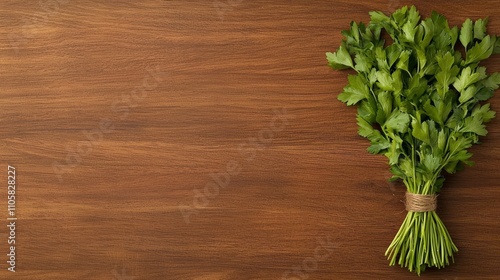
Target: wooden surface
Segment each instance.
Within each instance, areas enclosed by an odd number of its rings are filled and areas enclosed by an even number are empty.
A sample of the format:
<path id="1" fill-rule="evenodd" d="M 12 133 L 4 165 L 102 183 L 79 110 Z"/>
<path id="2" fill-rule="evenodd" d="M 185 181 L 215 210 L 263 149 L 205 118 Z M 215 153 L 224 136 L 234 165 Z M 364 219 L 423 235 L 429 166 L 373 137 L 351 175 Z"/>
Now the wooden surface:
<path id="1" fill-rule="evenodd" d="M 369 10 L 392 11 L 406 1 L 213 1 L 0 1 L 0 161 L 2 170 L 0 204 L 0 279 L 197 279 L 414 279 L 418 277 L 399 267 L 389 267 L 383 254 L 404 218 L 403 187 L 388 182 L 389 173 L 385 157 L 368 155 L 366 140 L 356 136 L 355 108 L 348 108 L 335 98 L 346 82 L 346 72 L 334 72 L 326 66 L 325 51 L 334 51 L 341 41 L 340 32 L 353 20 L 367 22 Z M 439 203 L 439 212 L 459 249 L 455 264 L 445 269 L 426 271 L 420 279 L 500 279 L 500 212 L 500 120 L 490 122 L 488 136 L 472 149 L 476 165 L 447 179 Z M 415 4 L 425 17 L 434 9 L 446 15 L 453 26 L 468 18 L 490 17 L 489 32 L 500 34 L 499 1 L 449 1 L 428 1 Z M 7 271 L 7 164 L 17 168 L 16 274 Z M 500 56 L 489 59 L 488 71 L 500 71 Z M 500 95 L 491 100 L 493 108 L 500 112 Z"/>

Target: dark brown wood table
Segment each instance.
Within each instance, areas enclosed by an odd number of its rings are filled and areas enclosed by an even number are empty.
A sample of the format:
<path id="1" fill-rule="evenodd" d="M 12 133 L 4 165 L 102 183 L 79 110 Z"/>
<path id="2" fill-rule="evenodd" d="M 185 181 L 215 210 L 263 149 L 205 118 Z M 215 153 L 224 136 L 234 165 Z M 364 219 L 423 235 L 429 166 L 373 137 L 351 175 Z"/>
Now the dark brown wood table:
<path id="1" fill-rule="evenodd" d="M 398 267 L 389 267 L 384 253 L 404 218 L 403 187 L 398 183 L 390 183 L 386 157 L 367 154 L 368 142 L 357 135 L 355 108 L 348 108 L 335 98 L 347 81 L 345 72 L 334 72 L 326 66 L 325 51 L 334 51 L 341 41 L 340 31 L 347 28 L 351 20 L 367 22 L 369 10 L 391 12 L 410 1 L 245 1 L 241 0 L 179 1 L 156 0 L 146 1 L 1 1 L 0 6 L 0 167 L 3 171 L 0 177 L 0 279 L 112 279 L 117 280 L 164 279 L 417 279 L 416 275 Z M 438 210 L 460 250 L 453 265 L 443 270 L 428 269 L 420 279 L 500 279 L 500 174 L 500 120 L 488 124 L 489 134 L 472 151 L 476 165 L 448 178 L 440 197 Z M 468 17 L 475 19 L 489 16 L 489 32 L 500 35 L 500 9 L 497 1 L 414 1 L 423 16 L 429 16 L 433 9 L 446 15 L 451 25 L 459 25 Z M 8 164 L 16 169 L 16 273 L 9 272 L 7 174 Z M 500 71 L 500 55 L 486 62 L 489 72 Z M 500 110 L 500 95 L 491 99 L 493 109 Z"/>

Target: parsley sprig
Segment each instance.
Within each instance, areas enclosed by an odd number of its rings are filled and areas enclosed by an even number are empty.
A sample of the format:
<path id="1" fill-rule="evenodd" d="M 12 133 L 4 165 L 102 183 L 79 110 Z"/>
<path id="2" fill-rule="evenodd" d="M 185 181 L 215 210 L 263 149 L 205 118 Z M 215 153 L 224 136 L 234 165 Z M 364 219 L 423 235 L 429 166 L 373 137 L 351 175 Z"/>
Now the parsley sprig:
<path id="1" fill-rule="evenodd" d="M 485 124 L 496 116 L 486 102 L 500 85 L 500 73 L 487 74 L 486 68 L 478 64 L 495 53 L 500 53 L 500 38 L 487 34 L 486 29 L 488 18 L 474 21 L 467 19 L 460 28 L 454 27 L 450 28 L 445 17 L 435 12 L 428 18 L 422 19 L 414 6 L 399 9 L 389 16 L 377 11 L 371 12 L 369 24 L 351 22 L 350 29 L 342 32 L 344 39 L 336 52 L 326 54 L 329 66 L 335 69 L 353 68 L 357 74 L 348 76 L 348 84 L 337 98 L 349 106 L 358 105 L 357 120 L 360 135 L 370 140 L 369 153 L 382 154 L 388 158 L 393 180 L 402 180 L 409 193 L 429 195 L 439 193 L 444 181 L 443 172 L 455 173 L 465 165 L 471 165 L 469 147 L 480 142 L 478 137 L 487 135 Z M 425 212 L 414 212 L 410 211 L 386 252 L 391 265 L 399 264 L 419 274 L 427 267 L 441 268 L 453 261 L 453 254 L 458 251 L 443 223 L 435 211 Z M 386 33 L 391 39 L 386 42 L 381 33 Z"/>

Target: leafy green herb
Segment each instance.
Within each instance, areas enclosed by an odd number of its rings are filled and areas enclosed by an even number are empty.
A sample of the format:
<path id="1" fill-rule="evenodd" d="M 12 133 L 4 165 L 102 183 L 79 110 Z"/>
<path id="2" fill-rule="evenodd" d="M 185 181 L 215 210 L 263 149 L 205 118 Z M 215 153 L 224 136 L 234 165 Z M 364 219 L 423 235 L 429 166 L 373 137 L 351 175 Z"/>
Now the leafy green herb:
<path id="1" fill-rule="evenodd" d="M 371 20 L 368 25 L 352 22 L 349 30 L 343 31 L 344 39 L 337 52 L 327 54 L 328 65 L 334 69 L 354 69 L 357 74 L 348 76 L 349 83 L 337 98 L 345 104 L 358 106 L 357 121 L 360 135 L 370 140 L 369 153 L 382 154 L 388 158 L 393 180 L 402 180 L 409 193 L 428 195 L 439 193 L 444 181 L 443 172 L 455 173 L 465 165 L 471 165 L 471 154 L 467 149 L 479 142 L 479 137 L 487 134 L 485 123 L 494 118 L 495 114 L 490 108 L 490 104 L 481 104 L 491 97 L 500 84 L 500 73 L 488 75 L 485 68 L 478 64 L 495 53 L 500 53 L 500 38 L 486 34 L 487 18 L 474 21 L 467 19 L 460 28 L 454 27 L 450 28 L 445 17 L 435 12 L 428 18 L 422 19 L 414 6 L 399 9 L 389 16 L 377 11 L 370 13 Z M 449 264 L 458 250 L 443 223 L 435 211 L 423 212 L 409 211 L 400 229 L 386 252 L 391 265 L 398 264 L 420 274 L 427 267 L 441 268 Z M 381 35 L 382 30 L 389 35 L 393 42 L 387 45 Z M 460 44 L 465 49 L 465 57 L 458 49 Z"/>

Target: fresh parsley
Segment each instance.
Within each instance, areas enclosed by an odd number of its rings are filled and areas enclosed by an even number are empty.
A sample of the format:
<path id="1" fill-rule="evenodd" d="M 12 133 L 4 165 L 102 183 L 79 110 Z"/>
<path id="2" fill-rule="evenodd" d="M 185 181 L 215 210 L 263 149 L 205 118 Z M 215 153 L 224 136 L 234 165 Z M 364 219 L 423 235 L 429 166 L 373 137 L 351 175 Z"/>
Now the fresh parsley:
<path id="1" fill-rule="evenodd" d="M 370 140 L 369 153 L 382 154 L 388 158 L 393 180 L 402 180 L 409 193 L 428 195 L 439 193 L 444 181 L 443 172 L 455 173 L 465 165 L 471 165 L 469 147 L 480 142 L 478 137 L 487 135 L 485 124 L 496 116 L 486 102 L 500 85 L 500 73 L 489 74 L 479 63 L 495 53 L 500 53 L 500 38 L 487 34 L 486 29 L 488 18 L 476 20 L 466 19 L 461 28 L 449 26 L 445 17 L 435 12 L 428 18 L 422 19 L 416 8 L 412 6 L 399 9 L 389 16 L 377 11 L 370 12 L 370 24 L 351 22 L 350 29 L 342 32 L 344 39 L 336 52 L 326 54 L 329 66 L 335 69 L 354 69 L 356 74 L 348 76 L 348 84 L 338 96 L 339 100 L 350 106 L 357 105 L 357 121 L 360 135 Z M 409 211 L 401 227 L 386 252 L 391 265 L 398 264 L 420 274 L 427 267 L 441 268 L 453 261 L 453 254 L 458 251 L 443 223 L 435 211 L 421 212 Z M 383 34 L 387 34 L 391 40 L 384 40 Z"/>

